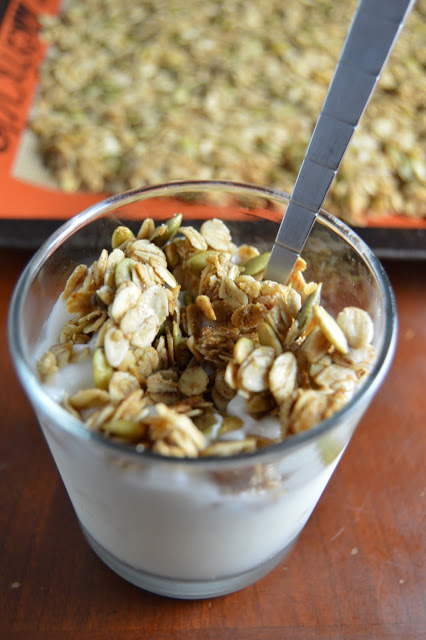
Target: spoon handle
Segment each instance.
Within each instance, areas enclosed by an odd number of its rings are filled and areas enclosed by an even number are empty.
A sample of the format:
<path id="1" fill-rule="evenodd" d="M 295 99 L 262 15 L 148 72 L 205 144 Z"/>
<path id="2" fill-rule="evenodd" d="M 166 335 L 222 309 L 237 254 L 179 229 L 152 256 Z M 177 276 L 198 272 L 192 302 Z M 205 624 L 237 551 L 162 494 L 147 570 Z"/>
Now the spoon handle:
<path id="1" fill-rule="evenodd" d="M 286 283 L 296 261 L 302 250 L 353 134 L 389 56 L 415 0 L 360 0 L 349 31 L 339 60 L 300 170 L 285 214 L 279 229 L 264 278 Z"/>

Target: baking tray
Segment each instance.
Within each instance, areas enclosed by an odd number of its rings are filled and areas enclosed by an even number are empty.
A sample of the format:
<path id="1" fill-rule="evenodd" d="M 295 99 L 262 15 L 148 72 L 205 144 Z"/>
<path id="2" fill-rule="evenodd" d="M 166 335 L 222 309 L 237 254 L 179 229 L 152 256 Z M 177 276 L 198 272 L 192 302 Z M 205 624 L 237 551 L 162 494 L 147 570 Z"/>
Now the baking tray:
<path id="1" fill-rule="evenodd" d="M 35 250 L 65 220 L 103 198 L 109 194 L 67 193 L 59 191 L 49 184 L 40 164 L 31 161 L 31 146 L 34 142 L 28 134 L 26 123 L 37 89 L 38 69 L 47 49 L 39 37 L 38 14 L 43 13 L 57 14 L 63 0 L 0 0 L 0 153 L 0 248 Z M 426 258 L 426 220 L 413 219 L 402 216 L 390 216 L 380 220 L 374 219 L 365 227 L 355 227 L 355 231 L 361 236 L 380 258 L 412 260 Z M 26 178 L 22 178 L 22 163 L 26 163 Z"/>
<path id="2" fill-rule="evenodd" d="M 412 228 L 408 229 L 399 227 L 392 228 L 380 227 L 353 227 L 354 231 L 369 245 L 380 259 L 405 260 L 426 260 L 426 228 Z M 65 220 L 0 220 L 0 247 L 3 248 L 32 251 L 37 249 Z"/>

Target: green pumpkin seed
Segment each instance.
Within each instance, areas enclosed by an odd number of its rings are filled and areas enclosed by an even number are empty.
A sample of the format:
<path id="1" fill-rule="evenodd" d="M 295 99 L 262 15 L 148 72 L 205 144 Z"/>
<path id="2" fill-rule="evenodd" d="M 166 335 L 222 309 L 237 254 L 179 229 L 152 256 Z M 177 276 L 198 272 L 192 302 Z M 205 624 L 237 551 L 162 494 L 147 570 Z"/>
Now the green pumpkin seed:
<path id="1" fill-rule="evenodd" d="M 109 382 L 114 372 L 114 370 L 108 362 L 103 348 L 100 347 L 95 350 L 93 357 L 92 364 L 92 369 L 94 382 L 96 387 L 103 390 L 108 390 Z"/>
<path id="2" fill-rule="evenodd" d="M 254 276 L 258 275 L 265 270 L 269 260 L 270 256 L 270 252 L 266 252 L 252 258 L 242 265 L 244 268 L 244 275 Z"/>
<path id="3" fill-rule="evenodd" d="M 321 330 L 329 342 L 331 342 L 340 353 L 345 354 L 349 353 L 349 346 L 345 334 L 334 319 L 323 307 L 316 305 L 313 310 L 315 315 L 315 317 Z"/>
<path id="4" fill-rule="evenodd" d="M 160 338 L 161 336 L 165 335 L 165 328 L 166 330 L 165 322 L 163 322 L 160 326 L 155 338 L 156 339 Z"/>
<path id="5" fill-rule="evenodd" d="M 173 239 L 180 227 L 182 222 L 183 215 L 179 213 L 173 216 L 167 223 L 165 232 L 153 238 L 152 242 L 158 247 L 162 247 L 168 242 Z"/>
<path id="6" fill-rule="evenodd" d="M 196 416 L 193 420 L 198 429 L 207 437 L 209 437 L 213 435 L 214 428 L 217 422 L 217 417 L 213 414 L 206 413 L 208 414 L 203 414 L 199 416 Z"/>
<path id="7" fill-rule="evenodd" d="M 132 280 L 132 269 L 135 264 L 134 260 L 130 258 L 125 258 L 120 261 L 116 268 L 115 273 L 115 284 L 117 288 L 124 282 Z"/>
<path id="8" fill-rule="evenodd" d="M 274 402 L 272 396 L 268 393 L 255 393 L 247 402 L 247 406 L 250 414 L 254 415 L 263 414 L 271 411 L 274 406 Z"/>
<path id="9" fill-rule="evenodd" d="M 213 250 L 206 250 L 195 254 L 186 261 L 185 266 L 194 276 L 199 276 L 203 270 L 208 264 L 210 259 L 216 255 L 217 251 Z"/>
<path id="10" fill-rule="evenodd" d="M 117 249 L 119 247 L 125 242 L 134 239 L 134 234 L 128 227 L 124 226 L 119 226 L 113 232 L 111 244 L 113 249 Z"/>
<path id="11" fill-rule="evenodd" d="M 269 324 L 265 322 L 261 322 L 258 327 L 259 343 L 263 346 L 270 346 L 274 349 L 276 356 L 280 355 L 282 352 L 282 347 L 280 342 L 274 330 Z"/>
<path id="12" fill-rule="evenodd" d="M 155 224 L 152 218 L 146 218 L 141 225 L 141 226 L 137 235 L 137 239 L 148 239 L 152 234 L 155 230 Z"/>
<path id="13" fill-rule="evenodd" d="M 183 339 L 182 332 L 179 325 L 176 321 L 173 321 L 172 328 L 172 334 L 174 346 L 176 347 L 181 343 Z"/>
<path id="14" fill-rule="evenodd" d="M 310 323 L 313 317 L 314 311 L 314 306 L 318 305 L 321 298 L 321 294 L 322 284 L 320 283 L 306 298 L 296 317 L 296 322 L 298 326 L 298 332 L 300 336 L 306 329 Z"/>
<path id="15" fill-rule="evenodd" d="M 243 425 L 243 420 L 236 416 L 225 416 L 220 427 L 218 431 L 217 438 L 227 433 L 240 429 Z"/>

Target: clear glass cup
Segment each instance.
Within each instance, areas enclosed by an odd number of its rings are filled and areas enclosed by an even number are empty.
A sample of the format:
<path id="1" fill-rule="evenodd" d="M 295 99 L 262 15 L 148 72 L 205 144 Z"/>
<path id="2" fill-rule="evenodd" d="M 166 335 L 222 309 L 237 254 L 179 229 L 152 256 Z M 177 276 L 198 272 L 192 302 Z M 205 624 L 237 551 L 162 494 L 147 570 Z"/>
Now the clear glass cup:
<path id="1" fill-rule="evenodd" d="M 375 361 L 358 392 L 342 410 L 313 428 L 251 454 L 220 458 L 180 459 L 157 456 L 111 440 L 89 430 L 49 397 L 36 375 L 34 352 L 53 306 L 74 266 L 82 262 L 91 264 L 103 248 L 109 247 L 113 229 L 121 223 L 137 230 L 145 217 L 164 220 L 181 211 L 185 222 L 197 226 L 206 218 L 219 217 L 230 226 L 236 244 L 250 243 L 262 250 L 270 250 L 289 197 L 274 190 L 227 182 L 206 181 L 173 183 L 131 191 L 102 201 L 65 223 L 35 254 L 19 280 L 10 306 L 9 337 L 12 357 L 25 391 L 29 396 L 86 538 L 99 557 L 120 576 L 149 591 L 177 598 L 201 598 L 217 596 L 243 588 L 266 574 L 286 555 L 309 518 L 356 427 L 388 371 L 395 347 L 397 328 L 396 308 L 389 281 L 374 254 L 347 225 L 322 211 L 302 255 L 308 262 L 307 279 L 323 282 L 322 303 L 335 314 L 345 306 L 358 306 L 368 311 L 374 322 Z"/>

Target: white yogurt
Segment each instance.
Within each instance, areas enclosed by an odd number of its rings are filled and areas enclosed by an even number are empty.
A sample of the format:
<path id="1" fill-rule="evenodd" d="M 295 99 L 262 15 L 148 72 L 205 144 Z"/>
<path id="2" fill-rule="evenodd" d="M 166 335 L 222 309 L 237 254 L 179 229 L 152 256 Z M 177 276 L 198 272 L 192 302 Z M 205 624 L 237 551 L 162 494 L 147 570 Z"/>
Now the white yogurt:
<path id="1" fill-rule="evenodd" d="M 251 485 L 248 479 L 255 469 L 250 462 L 250 470 L 218 465 L 212 470 L 190 462 L 135 459 L 94 441 L 77 438 L 67 431 L 58 428 L 40 410 L 39 417 L 49 444 L 79 519 L 92 537 L 113 556 L 134 569 L 161 577 L 186 580 L 209 580 L 248 571 L 268 561 L 292 542 L 304 526 L 336 466 L 341 454 L 327 467 L 323 462 L 315 442 L 282 456 L 264 467 L 264 474 L 271 468 L 277 485 Z M 78 388 L 93 386 L 90 358 L 85 362 L 65 366 L 45 388 L 56 401 L 60 402 L 65 389 L 72 394 Z M 279 436 L 279 422 L 275 419 L 254 420 L 246 412 L 243 397 L 238 396 L 229 404 L 229 413 L 244 418 L 244 435 L 255 434 L 270 438 Z M 36 360 L 53 344 L 57 342 L 61 328 L 68 318 L 63 301 L 58 301 L 45 328 L 45 335 L 35 355 Z M 236 438 L 236 432 L 226 436 Z"/>
<path id="2" fill-rule="evenodd" d="M 47 435 L 48 440 L 79 519 L 92 537 L 105 549 L 123 562 L 138 570 L 163 577 L 188 580 L 207 580 L 251 570 L 272 558 L 293 541 L 306 523 L 339 459 L 325 469 L 319 462 L 318 453 L 311 450 L 305 461 L 303 452 L 297 455 L 283 471 L 290 478 L 276 489 L 256 488 L 233 492 L 212 474 L 180 469 L 171 465 L 137 465 L 124 469 L 117 466 L 120 456 L 104 455 L 92 445 L 66 439 L 61 442 Z M 303 474 L 299 468 L 312 463 L 316 464 L 316 473 Z M 290 465 L 295 472 L 291 477 Z"/>

